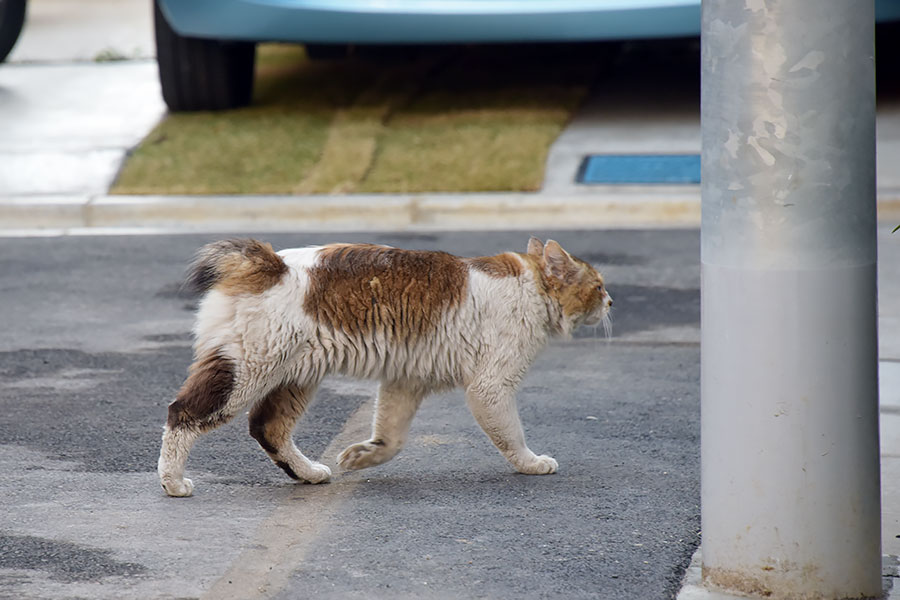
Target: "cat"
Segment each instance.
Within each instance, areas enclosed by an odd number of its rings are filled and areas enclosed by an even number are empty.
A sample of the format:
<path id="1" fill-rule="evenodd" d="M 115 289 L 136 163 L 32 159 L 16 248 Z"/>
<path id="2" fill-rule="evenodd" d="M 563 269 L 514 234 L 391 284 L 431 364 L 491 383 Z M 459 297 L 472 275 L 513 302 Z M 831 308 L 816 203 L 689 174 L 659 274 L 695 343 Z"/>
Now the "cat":
<path id="1" fill-rule="evenodd" d="M 307 459 L 293 443 L 292 432 L 324 376 L 334 373 L 380 380 L 371 439 L 347 447 L 337 458 L 342 469 L 355 470 L 384 463 L 400 452 L 419 403 L 429 393 L 462 386 L 475 419 L 503 456 L 522 474 L 548 474 L 557 471 L 557 460 L 531 451 L 526 444 L 515 401 L 515 390 L 541 348 L 554 336 L 568 336 L 578 325 L 608 325 L 612 301 L 601 276 L 593 266 L 568 254 L 557 242 L 530 238 L 526 253 L 507 252 L 491 257 L 461 258 L 442 252 L 404 250 L 368 244 L 339 244 L 274 251 L 271 245 L 250 239 L 226 240 L 203 246 L 188 270 L 187 283 L 202 294 L 194 328 L 194 360 L 186 380 L 168 410 L 158 465 L 161 484 L 169 496 L 191 496 L 194 484 L 183 476 L 187 455 L 198 436 L 222 424 L 249 407 L 249 432 L 271 459 L 292 478 L 316 484 L 330 480 L 330 467 Z"/>

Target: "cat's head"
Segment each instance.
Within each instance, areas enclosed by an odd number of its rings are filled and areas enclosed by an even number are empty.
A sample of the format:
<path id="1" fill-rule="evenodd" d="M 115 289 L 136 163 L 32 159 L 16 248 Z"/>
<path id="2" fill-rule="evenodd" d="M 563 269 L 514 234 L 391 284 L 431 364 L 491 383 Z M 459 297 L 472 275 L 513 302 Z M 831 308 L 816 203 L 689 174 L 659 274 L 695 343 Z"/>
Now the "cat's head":
<path id="1" fill-rule="evenodd" d="M 540 268 L 546 287 L 544 291 L 558 303 L 563 315 L 562 331 L 568 333 L 581 325 L 595 326 L 603 323 L 609 332 L 609 312 L 613 301 L 606 288 L 602 275 L 590 264 L 569 254 L 556 242 L 549 239 L 546 244 L 533 236 L 528 243 L 527 253 Z"/>

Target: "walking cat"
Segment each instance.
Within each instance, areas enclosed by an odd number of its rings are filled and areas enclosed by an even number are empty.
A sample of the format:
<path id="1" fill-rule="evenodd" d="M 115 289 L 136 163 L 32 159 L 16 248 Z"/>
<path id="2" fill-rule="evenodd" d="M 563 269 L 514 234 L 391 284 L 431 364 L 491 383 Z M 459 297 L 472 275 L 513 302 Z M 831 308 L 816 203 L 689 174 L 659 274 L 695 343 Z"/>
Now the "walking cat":
<path id="1" fill-rule="evenodd" d="M 515 390 L 540 349 L 555 335 L 568 335 L 579 325 L 607 324 L 612 300 L 595 268 L 567 253 L 558 243 L 530 238 L 526 254 L 509 252 L 490 257 L 462 258 L 441 252 L 404 250 L 368 244 L 340 244 L 274 251 L 270 245 L 249 239 L 221 241 L 202 247 L 188 271 L 188 283 L 204 293 L 195 322 L 194 360 L 187 379 L 169 407 L 158 465 L 161 484 L 169 496 L 191 496 L 194 484 L 182 476 L 189 451 L 198 436 L 222 424 L 249 407 L 249 431 L 270 458 L 292 478 L 312 483 L 326 482 L 332 474 L 327 466 L 310 460 L 293 444 L 292 432 L 324 376 L 334 373 L 380 380 L 371 439 L 347 447 L 337 459 L 342 468 L 350 470 L 378 465 L 394 457 L 404 445 L 411 421 L 423 398 L 433 392 L 462 385 L 471 412 L 488 437 L 517 471 L 528 474 L 555 473 L 558 464 L 551 456 L 537 455 L 527 447 L 515 402 Z"/>

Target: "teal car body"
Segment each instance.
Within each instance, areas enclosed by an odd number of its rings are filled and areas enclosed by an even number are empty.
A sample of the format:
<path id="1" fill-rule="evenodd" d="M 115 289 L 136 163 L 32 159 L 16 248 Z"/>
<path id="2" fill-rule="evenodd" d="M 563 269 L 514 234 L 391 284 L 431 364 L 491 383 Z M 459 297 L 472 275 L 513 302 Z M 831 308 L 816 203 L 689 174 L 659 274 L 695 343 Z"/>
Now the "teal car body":
<path id="1" fill-rule="evenodd" d="M 700 0 L 160 0 L 161 7 L 173 29 L 184 36 L 225 40 L 376 44 L 578 41 L 674 37 L 700 35 Z M 879 20 L 900 19 L 900 1 L 880 0 L 876 5 Z"/>

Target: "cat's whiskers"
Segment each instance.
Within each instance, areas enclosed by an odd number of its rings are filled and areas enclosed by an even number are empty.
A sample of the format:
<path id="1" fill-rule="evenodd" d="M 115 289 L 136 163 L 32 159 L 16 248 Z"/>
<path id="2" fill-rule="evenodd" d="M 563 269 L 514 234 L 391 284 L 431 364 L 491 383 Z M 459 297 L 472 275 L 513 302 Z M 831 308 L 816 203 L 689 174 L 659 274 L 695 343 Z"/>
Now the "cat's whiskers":
<path id="1" fill-rule="evenodd" d="M 602 321 L 602 325 L 604 330 L 605 336 L 607 341 L 610 341 L 612 337 L 612 323 L 611 310 L 604 315 Z"/>

